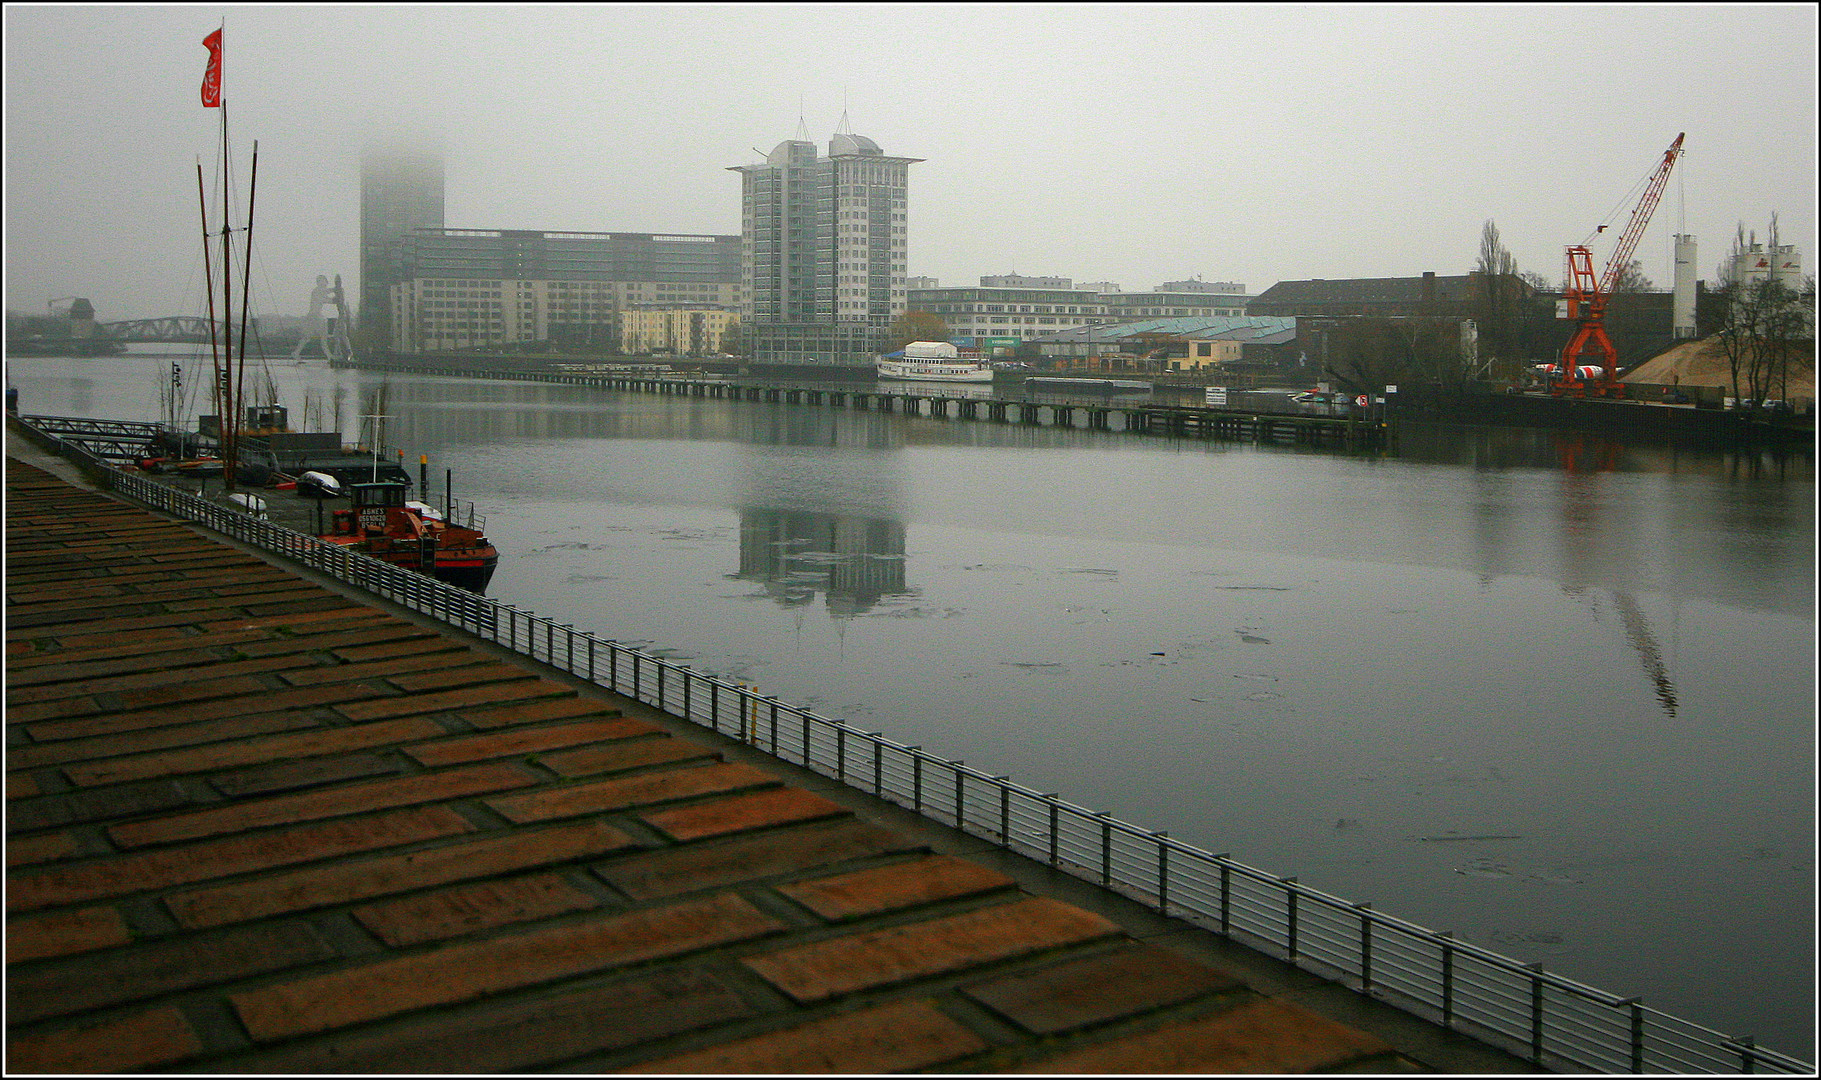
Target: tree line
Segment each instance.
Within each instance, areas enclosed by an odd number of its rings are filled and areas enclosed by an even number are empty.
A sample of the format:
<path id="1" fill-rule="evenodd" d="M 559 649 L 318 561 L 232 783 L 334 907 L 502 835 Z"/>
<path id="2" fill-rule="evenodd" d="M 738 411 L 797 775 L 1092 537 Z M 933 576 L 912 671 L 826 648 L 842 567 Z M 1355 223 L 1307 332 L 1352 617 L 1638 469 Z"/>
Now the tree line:
<path id="1" fill-rule="evenodd" d="M 1459 318 L 1357 318 L 1335 321 L 1322 342 L 1324 370 L 1339 386 L 1351 392 L 1370 392 L 1397 382 L 1427 382 L 1458 386 L 1472 380 L 1526 380 L 1532 363 L 1555 361 L 1566 339 L 1565 324 L 1555 317 L 1555 302 L 1566 286 L 1521 268 L 1502 242 L 1495 221 L 1483 224 L 1466 310 L 1477 332 L 1462 334 Z M 1729 254 L 1698 305 L 1697 336 L 1714 340 L 1727 359 L 1733 396 L 1741 408 L 1765 408 L 1767 401 L 1786 401 L 1791 378 L 1814 371 L 1815 278 L 1811 274 L 1796 288 L 1784 276 L 1740 274 L 1741 257 L 1753 251 L 1757 239 L 1741 223 Z M 1627 319 L 1627 298 L 1656 288 L 1637 260 L 1632 260 L 1613 277 L 1608 324 Z M 1669 342 L 1669 327 L 1662 327 L 1660 339 L 1631 343 L 1646 348 Z M 1767 246 L 1773 253 L 1779 244 L 1774 214 Z"/>
<path id="2" fill-rule="evenodd" d="M 1790 376 L 1815 372 L 1814 324 L 1815 278 L 1810 273 L 1798 288 L 1792 287 L 1786 277 L 1772 271 L 1781 246 L 1776 214 L 1772 215 L 1763 254 L 1769 258 L 1763 275 L 1745 272 L 1745 263 L 1758 251 L 1755 230 L 1749 237 L 1740 222 L 1727 257 L 1718 267 L 1716 295 L 1719 303 L 1714 338 L 1727 362 L 1733 397 L 1738 408 L 1760 411 L 1786 406 Z"/>

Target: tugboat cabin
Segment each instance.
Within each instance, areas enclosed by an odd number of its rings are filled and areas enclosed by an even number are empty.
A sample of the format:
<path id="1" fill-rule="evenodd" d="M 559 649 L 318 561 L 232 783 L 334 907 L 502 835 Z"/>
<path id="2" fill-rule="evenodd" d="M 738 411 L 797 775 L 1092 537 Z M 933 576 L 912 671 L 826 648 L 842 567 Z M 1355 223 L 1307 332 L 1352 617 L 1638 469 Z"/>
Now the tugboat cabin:
<path id="1" fill-rule="evenodd" d="M 334 512 L 335 531 L 343 535 L 357 535 L 357 531 L 369 534 L 397 531 L 401 523 L 395 519 L 406 516 L 406 484 L 392 481 L 351 483 L 347 487 L 351 508 Z M 412 528 L 404 530 L 413 533 L 419 530 Z"/>

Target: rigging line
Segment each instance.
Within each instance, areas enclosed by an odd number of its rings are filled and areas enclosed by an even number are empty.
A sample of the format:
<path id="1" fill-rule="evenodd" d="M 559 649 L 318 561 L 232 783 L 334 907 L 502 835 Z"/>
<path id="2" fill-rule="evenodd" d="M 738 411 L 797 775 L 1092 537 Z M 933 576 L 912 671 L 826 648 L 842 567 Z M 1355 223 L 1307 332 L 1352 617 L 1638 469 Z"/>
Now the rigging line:
<path id="1" fill-rule="evenodd" d="M 1599 224 L 1583 241 L 1582 246 L 1590 246 L 1594 238 L 1612 230 L 1627 205 L 1635 205 L 1654 174 L 1654 169 L 1653 173 L 1642 178 L 1629 189 L 1600 220 Z"/>

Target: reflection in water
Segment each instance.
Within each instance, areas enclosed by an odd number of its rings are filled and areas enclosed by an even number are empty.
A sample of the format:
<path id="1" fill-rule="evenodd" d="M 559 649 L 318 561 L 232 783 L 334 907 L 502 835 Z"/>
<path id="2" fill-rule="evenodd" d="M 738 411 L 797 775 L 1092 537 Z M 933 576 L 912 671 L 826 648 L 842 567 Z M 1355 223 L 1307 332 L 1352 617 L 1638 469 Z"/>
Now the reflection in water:
<path id="1" fill-rule="evenodd" d="M 789 607 L 809 604 L 820 590 L 831 615 L 842 618 L 864 613 L 885 596 L 912 595 L 904 580 L 905 530 L 900 522 L 804 512 L 745 509 L 741 510 L 739 579 L 758 581 L 779 604 Z"/>
<path id="2" fill-rule="evenodd" d="M 1677 703 L 1675 687 L 1669 678 L 1658 644 L 1647 620 L 1639 608 L 1634 597 L 1624 591 L 1615 591 L 1613 595 L 1626 629 L 1627 640 L 1636 652 L 1645 673 L 1655 685 L 1657 698 L 1669 718 L 1676 716 Z"/>
<path id="3" fill-rule="evenodd" d="M 1577 434 L 1556 435 L 1555 445 L 1561 470 L 1558 497 L 1562 523 L 1559 533 L 1564 546 L 1562 593 L 1571 597 L 1584 597 L 1590 584 L 1604 576 L 1624 580 L 1630 573 L 1611 574 L 1610 567 L 1617 562 L 1610 551 L 1602 553 L 1594 548 L 1619 543 L 1636 543 L 1637 537 L 1622 525 L 1605 519 L 1602 513 L 1613 500 L 1611 493 L 1600 491 L 1601 474 L 1617 470 L 1621 445 L 1596 436 Z M 1654 687 L 1655 697 L 1667 717 L 1675 718 L 1677 708 L 1676 691 L 1651 626 L 1632 592 L 1624 588 L 1610 588 L 1628 643 Z"/>
<path id="4" fill-rule="evenodd" d="M 1555 435 L 1555 446 L 1558 462 L 1564 472 L 1571 475 L 1598 472 L 1609 472 L 1617 469 L 1622 446 L 1618 443 L 1599 436 L 1576 432 Z"/>

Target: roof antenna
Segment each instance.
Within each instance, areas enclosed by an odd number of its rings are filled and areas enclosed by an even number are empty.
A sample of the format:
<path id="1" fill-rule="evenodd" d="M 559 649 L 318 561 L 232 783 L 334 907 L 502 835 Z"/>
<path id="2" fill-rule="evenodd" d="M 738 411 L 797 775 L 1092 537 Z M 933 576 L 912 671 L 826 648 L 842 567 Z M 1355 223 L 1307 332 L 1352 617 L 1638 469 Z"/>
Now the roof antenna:
<path id="1" fill-rule="evenodd" d="M 804 109 L 802 96 L 800 93 L 799 112 L 799 123 L 794 138 L 798 141 L 811 141 L 811 137 L 806 124 L 803 114 Z"/>

